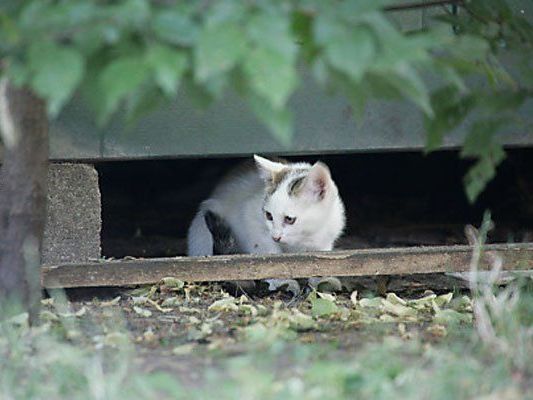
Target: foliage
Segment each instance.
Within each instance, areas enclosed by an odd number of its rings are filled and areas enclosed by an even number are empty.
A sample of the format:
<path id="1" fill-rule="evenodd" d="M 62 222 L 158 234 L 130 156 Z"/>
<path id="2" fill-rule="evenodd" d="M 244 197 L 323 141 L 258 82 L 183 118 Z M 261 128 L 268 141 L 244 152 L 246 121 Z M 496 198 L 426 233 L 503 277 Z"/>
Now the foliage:
<path id="1" fill-rule="evenodd" d="M 220 99 L 229 88 L 244 98 L 257 117 L 267 126 L 281 143 L 290 144 L 292 129 L 292 115 L 286 104 L 301 82 L 302 72 L 306 67 L 324 88 L 345 95 L 361 117 L 366 102 L 372 98 L 407 98 L 422 111 L 426 120 L 428 150 L 434 150 L 442 144 L 444 136 L 470 116 L 472 123 L 462 155 L 478 160 L 465 178 L 467 195 L 471 201 L 475 199 L 505 156 L 496 134 L 515 120 L 515 112 L 531 97 L 533 81 L 531 70 L 533 31 L 530 23 L 503 0 L 474 0 L 462 2 L 457 14 L 450 13 L 448 7 L 437 23 L 419 31 L 402 32 L 382 10 L 390 1 L 345 0 L 333 3 L 314 0 L 243 1 L 227 0 L 209 2 L 140 0 L 96 1 L 27 0 L 0 5 L 0 48 L 1 72 L 18 84 L 28 84 L 46 100 L 50 115 L 55 117 L 78 90 L 88 99 L 100 123 L 105 123 L 116 111 L 124 109 L 128 118 L 134 118 L 173 98 L 181 88 L 200 105 Z M 439 83 L 434 88 L 427 85 L 428 76 Z M 513 59 L 513 72 L 503 60 Z"/>

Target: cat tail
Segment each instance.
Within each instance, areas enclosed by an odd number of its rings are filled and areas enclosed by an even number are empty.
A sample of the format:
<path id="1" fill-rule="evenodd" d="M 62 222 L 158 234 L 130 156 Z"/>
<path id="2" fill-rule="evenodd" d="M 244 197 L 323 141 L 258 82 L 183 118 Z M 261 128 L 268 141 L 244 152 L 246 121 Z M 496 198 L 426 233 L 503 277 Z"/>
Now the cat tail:
<path id="1" fill-rule="evenodd" d="M 205 215 L 206 211 L 210 210 L 218 214 L 217 209 L 219 208 L 216 200 L 211 199 L 202 202 L 189 228 L 187 236 L 187 256 L 206 256 L 213 255 L 213 238 L 205 220 Z"/>
<path id="2" fill-rule="evenodd" d="M 213 241 L 213 255 L 220 255 L 239 254 L 240 250 L 235 235 L 226 220 L 216 213 L 210 210 L 206 210 L 204 214 L 205 221 L 211 234 Z"/>

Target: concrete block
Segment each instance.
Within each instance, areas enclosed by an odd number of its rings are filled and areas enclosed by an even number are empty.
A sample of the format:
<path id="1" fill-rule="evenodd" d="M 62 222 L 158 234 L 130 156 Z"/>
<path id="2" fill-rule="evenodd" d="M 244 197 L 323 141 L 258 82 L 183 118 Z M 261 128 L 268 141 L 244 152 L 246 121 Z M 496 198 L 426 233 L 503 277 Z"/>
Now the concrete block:
<path id="1" fill-rule="evenodd" d="M 43 247 L 43 264 L 49 264 L 86 261 L 99 258 L 101 254 L 101 200 L 97 172 L 92 165 L 63 163 L 65 164 L 51 164 L 49 172 L 48 203 L 48 210 Z"/>

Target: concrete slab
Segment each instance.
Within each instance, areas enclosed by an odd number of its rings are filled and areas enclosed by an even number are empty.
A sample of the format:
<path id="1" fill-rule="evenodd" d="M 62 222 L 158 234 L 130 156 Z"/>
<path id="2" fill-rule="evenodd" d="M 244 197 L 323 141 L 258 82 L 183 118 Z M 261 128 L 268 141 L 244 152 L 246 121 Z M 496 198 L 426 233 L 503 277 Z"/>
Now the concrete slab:
<path id="1" fill-rule="evenodd" d="M 52 164 L 49 171 L 48 212 L 43 247 L 43 263 L 48 265 L 60 263 L 79 262 L 98 259 L 101 254 L 100 236 L 101 230 L 101 200 L 97 172 L 92 165 L 82 164 L 63 163 L 61 164 Z"/>

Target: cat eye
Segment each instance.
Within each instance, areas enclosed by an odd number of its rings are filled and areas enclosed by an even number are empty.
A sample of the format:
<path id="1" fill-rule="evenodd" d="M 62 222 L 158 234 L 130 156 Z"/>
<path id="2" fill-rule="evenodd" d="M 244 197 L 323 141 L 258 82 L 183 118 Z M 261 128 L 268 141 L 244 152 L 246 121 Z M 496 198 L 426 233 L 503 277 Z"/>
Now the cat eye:
<path id="1" fill-rule="evenodd" d="M 267 211 L 265 211 L 265 215 L 267 220 L 272 221 L 273 219 L 273 217 L 271 213 Z"/>
<path id="2" fill-rule="evenodd" d="M 287 225 L 291 225 L 295 223 L 296 219 L 296 217 L 292 217 L 286 216 L 284 218 L 284 223 L 289 224 Z"/>

